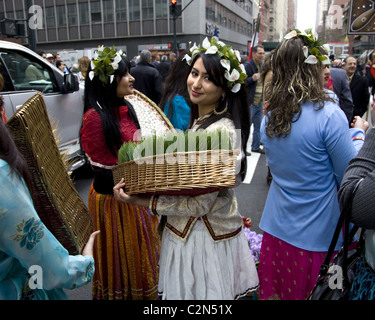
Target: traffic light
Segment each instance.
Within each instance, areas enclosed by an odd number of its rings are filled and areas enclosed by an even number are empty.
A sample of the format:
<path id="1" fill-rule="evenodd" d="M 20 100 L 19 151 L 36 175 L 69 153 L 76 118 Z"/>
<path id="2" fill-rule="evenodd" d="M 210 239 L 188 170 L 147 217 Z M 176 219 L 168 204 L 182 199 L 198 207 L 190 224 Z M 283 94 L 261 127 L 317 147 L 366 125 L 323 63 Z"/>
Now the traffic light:
<path id="1" fill-rule="evenodd" d="M 18 23 L 18 21 L 13 19 L 2 19 L 4 20 L 0 20 L 0 33 L 9 37 L 21 37 L 25 36 L 24 28 L 24 24 L 22 23 Z"/>
<path id="2" fill-rule="evenodd" d="M 174 14 L 176 13 L 177 0 L 170 0 L 171 4 L 171 13 Z"/>
<path id="3" fill-rule="evenodd" d="M 17 34 L 17 25 L 15 20 L 2 20 L 1 23 L 1 32 L 3 35 L 10 36 L 16 36 Z"/>

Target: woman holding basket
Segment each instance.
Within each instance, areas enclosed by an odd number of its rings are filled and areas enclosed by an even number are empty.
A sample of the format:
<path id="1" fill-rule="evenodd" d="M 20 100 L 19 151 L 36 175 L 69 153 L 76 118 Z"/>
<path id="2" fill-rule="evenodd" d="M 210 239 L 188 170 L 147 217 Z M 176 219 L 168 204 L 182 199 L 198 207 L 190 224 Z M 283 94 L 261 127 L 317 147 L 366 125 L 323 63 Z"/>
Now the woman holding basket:
<path id="1" fill-rule="evenodd" d="M 236 299 L 259 287 L 257 271 L 242 228 L 242 218 L 238 211 L 236 196 L 233 190 L 218 191 L 196 196 L 183 196 L 156 195 L 149 197 L 131 196 L 126 194 L 122 188 L 125 184 L 123 180 L 114 187 L 114 196 L 121 202 L 131 203 L 150 208 L 154 214 L 167 217 L 167 222 L 163 232 L 161 249 L 158 291 L 163 299 L 190 299 L 205 300 Z M 241 150 L 241 169 L 237 176 L 238 180 L 243 179 L 246 171 L 246 159 L 243 154 L 249 134 L 249 117 L 246 92 L 242 81 L 247 77 L 241 62 L 239 54 L 230 47 L 213 39 L 205 39 L 201 46 L 194 46 L 185 57 L 191 69 L 186 80 L 191 103 L 191 124 L 190 129 L 194 131 L 205 128 L 209 131 L 223 129 L 228 131 L 233 146 L 238 145 Z"/>
<path id="2" fill-rule="evenodd" d="M 101 47 L 89 66 L 88 73 L 85 83 L 85 111 L 81 133 L 81 142 L 83 149 L 87 155 L 94 172 L 94 181 L 90 189 L 88 207 L 94 222 L 95 229 L 102 231 L 94 249 L 95 265 L 95 272 L 93 282 L 93 298 L 109 300 L 136 299 L 156 299 L 158 272 L 157 262 L 159 255 L 160 240 L 157 234 L 158 219 L 150 214 L 148 209 L 134 205 L 119 203 L 113 198 L 113 184 L 112 167 L 118 162 L 118 150 L 125 141 L 132 141 L 137 135 L 139 124 L 136 114 L 132 106 L 124 97 L 133 93 L 133 85 L 134 79 L 130 74 L 130 61 L 121 53 L 107 47 Z"/>

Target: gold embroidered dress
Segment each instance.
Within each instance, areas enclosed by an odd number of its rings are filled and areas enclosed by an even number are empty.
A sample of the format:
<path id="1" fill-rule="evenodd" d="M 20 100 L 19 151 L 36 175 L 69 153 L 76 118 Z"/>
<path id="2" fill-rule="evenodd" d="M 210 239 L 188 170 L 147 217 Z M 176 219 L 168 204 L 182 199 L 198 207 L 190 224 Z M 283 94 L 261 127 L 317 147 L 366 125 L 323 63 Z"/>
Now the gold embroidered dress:
<path id="1" fill-rule="evenodd" d="M 167 216 L 167 223 L 163 232 L 161 253 L 159 263 L 160 268 L 158 290 L 163 299 L 195 299 L 199 300 L 208 299 L 236 299 L 257 288 L 259 283 L 256 268 L 242 228 L 242 218 L 238 211 L 237 200 L 233 189 L 191 197 L 187 196 L 153 196 L 150 202 L 150 207 L 155 214 Z M 233 144 L 236 137 L 235 129 L 233 121 L 227 118 L 222 119 L 210 125 L 206 130 L 215 130 L 224 128 L 228 130 Z M 208 115 L 196 121 L 192 128 L 193 132 L 198 128 L 197 122 L 204 120 Z"/>

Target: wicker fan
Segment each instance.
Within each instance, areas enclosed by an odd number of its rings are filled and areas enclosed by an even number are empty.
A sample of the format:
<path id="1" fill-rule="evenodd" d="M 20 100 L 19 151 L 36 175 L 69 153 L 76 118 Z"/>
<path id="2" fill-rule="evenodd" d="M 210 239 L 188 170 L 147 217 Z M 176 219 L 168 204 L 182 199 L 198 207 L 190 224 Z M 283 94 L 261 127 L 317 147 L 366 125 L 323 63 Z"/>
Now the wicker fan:
<path id="1" fill-rule="evenodd" d="M 58 149 L 51 127 L 42 95 L 38 93 L 24 104 L 11 118 L 7 123 L 17 146 L 26 159 L 32 176 L 33 187 L 32 197 L 36 211 L 45 225 L 71 254 L 79 254 L 88 240 L 93 229 L 93 225 L 87 208 L 77 192 L 73 183 L 66 170 Z"/>
<path id="2" fill-rule="evenodd" d="M 132 95 L 125 96 L 125 99 L 129 101 L 133 106 L 137 115 L 141 130 L 142 137 L 154 134 L 160 135 L 165 133 L 169 131 L 175 131 L 172 125 L 161 109 L 151 100 L 146 96 L 133 88 L 134 94 Z"/>

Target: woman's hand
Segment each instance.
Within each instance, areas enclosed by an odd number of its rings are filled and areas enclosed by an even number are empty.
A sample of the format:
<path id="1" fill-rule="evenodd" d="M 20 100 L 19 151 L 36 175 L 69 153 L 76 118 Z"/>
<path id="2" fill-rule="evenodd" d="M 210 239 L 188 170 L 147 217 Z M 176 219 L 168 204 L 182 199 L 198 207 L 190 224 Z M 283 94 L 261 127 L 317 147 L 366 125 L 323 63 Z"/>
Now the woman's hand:
<path id="1" fill-rule="evenodd" d="M 94 243 L 96 236 L 101 232 L 99 231 L 95 231 L 90 235 L 89 239 L 82 252 L 83 257 L 88 255 L 93 256 L 93 249 Z"/>
<path id="2" fill-rule="evenodd" d="M 356 128 L 364 130 L 366 133 L 367 129 L 368 131 L 369 125 L 368 121 L 365 120 L 358 116 L 355 116 L 352 124 L 351 125 L 352 128 Z"/>
<path id="3" fill-rule="evenodd" d="M 372 122 L 373 127 L 375 123 L 375 107 L 373 106 L 371 106 L 371 111 L 370 111 Z M 375 95 L 373 98 L 375 102 Z"/>
<path id="4" fill-rule="evenodd" d="M 151 197 L 145 196 L 146 197 L 134 196 L 129 195 L 124 192 L 123 188 L 125 185 L 124 179 L 122 178 L 119 183 L 114 186 L 113 190 L 115 199 L 120 202 L 125 203 L 130 203 L 136 205 L 145 207 L 149 207 L 149 204 Z"/>

